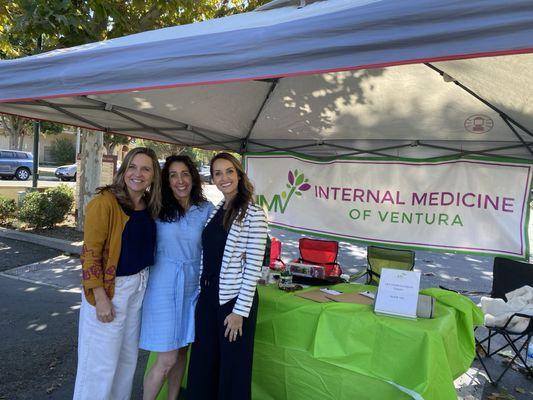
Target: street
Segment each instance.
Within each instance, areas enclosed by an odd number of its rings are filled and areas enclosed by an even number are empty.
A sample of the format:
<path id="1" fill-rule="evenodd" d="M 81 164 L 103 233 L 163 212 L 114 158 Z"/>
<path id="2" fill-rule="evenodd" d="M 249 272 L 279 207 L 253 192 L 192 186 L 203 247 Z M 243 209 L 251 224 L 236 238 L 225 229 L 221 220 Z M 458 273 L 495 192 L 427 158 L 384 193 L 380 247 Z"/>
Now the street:
<path id="1" fill-rule="evenodd" d="M 37 186 L 43 188 L 49 187 L 53 187 L 57 186 L 61 184 L 66 184 L 72 187 L 75 187 L 76 182 L 68 181 L 64 182 L 59 180 L 54 174 L 56 167 L 39 167 L 39 178 Z M 15 179 L 8 180 L 6 179 L 0 179 L 0 187 L 14 187 L 27 188 L 32 187 L 32 180 L 33 176 L 30 176 L 28 180 L 24 181 L 19 181 Z"/>
<path id="2" fill-rule="evenodd" d="M 79 295 L 74 293 L 63 293 L 57 289 L 2 277 L 0 281 L 0 309 L 3 317 L 0 321 L 0 330 L 2 334 L 2 347 L 3 361 L 0 365 L 0 399 L 66 399 L 71 397 L 76 361 L 77 325 L 77 310 L 79 302 Z"/>
<path id="3" fill-rule="evenodd" d="M 20 276 L 13 276 L 17 279 L 0 276 L 0 331 L 2 335 L 0 373 L 0 400 L 72 399 L 76 368 L 76 357 L 78 313 L 80 302 L 80 288 L 66 289 L 19 280 Z M 47 260 L 60 255 L 58 251 L 24 242 L 0 238 L 0 270 L 31 264 L 31 270 L 40 265 L 45 265 Z M 135 387 L 140 388 L 148 354 L 141 351 L 135 381 Z M 51 268 L 52 279 L 61 280 L 63 274 L 60 268 Z M 142 399 L 140 390 L 136 390 L 131 399 Z M 79 277 L 73 279 L 78 282 Z"/>
<path id="4" fill-rule="evenodd" d="M 57 186 L 61 184 L 66 184 L 73 187 L 75 186 L 75 182 L 64 182 L 60 181 L 55 177 L 43 177 L 38 180 L 38 187 L 52 187 Z M 0 180 L 0 187 L 5 186 L 11 186 L 24 188 L 25 187 L 32 187 L 32 182 L 31 178 L 26 181 L 8 180 Z"/>
<path id="5" fill-rule="evenodd" d="M 75 182 L 67 181 L 69 182 L 63 182 L 58 179 L 54 174 L 57 167 L 55 166 L 39 166 L 39 172 L 38 187 L 49 187 L 56 186 L 62 183 L 65 183 L 69 185 L 75 186 Z M 0 180 L 0 187 L 6 185 L 4 186 L 32 187 L 32 180 L 33 176 L 29 176 L 31 177 L 26 181 L 17 181 L 16 179 L 10 180 Z"/>
<path id="6" fill-rule="evenodd" d="M 14 240 L 4 238 L 0 238 L 0 272 L 5 270 L 24 265 L 27 265 L 39 261 L 43 261 L 58 256 L 61 252 L 49 248 L 21 242 Z"/>

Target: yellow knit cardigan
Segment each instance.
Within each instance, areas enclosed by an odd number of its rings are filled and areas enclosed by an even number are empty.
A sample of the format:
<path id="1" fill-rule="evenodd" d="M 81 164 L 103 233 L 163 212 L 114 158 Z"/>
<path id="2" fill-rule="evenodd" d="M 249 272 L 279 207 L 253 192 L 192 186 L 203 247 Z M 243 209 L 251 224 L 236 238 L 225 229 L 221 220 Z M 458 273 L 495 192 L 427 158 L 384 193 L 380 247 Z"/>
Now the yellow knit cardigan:
<path id="1" fill-rule="evenodd" d="M 87 206 L 84 227 L 84 243 L 81 255 L 82 267 L 82 283 L 86 299 L 90 304 L 95 305 L 95 298 L 92 288 L 103 287 L 110 300 L 114 296 L 116 272 L 121 250 L 122 233 L 129 218 L 123 210 L 114 195 L 109 190 L 105 190 L 93 198 Z"/>

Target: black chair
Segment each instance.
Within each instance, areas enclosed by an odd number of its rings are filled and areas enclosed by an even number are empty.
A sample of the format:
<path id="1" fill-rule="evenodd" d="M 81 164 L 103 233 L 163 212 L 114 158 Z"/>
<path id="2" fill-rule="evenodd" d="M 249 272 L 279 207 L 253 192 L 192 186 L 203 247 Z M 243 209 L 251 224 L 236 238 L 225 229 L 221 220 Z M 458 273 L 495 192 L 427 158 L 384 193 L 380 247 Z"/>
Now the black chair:
<path id="1" fill-rule="evenodd" d="M 493 380 L 490 375 L 478 352 L 476 351 L 478 358 L 488 375 L 490 382 L 496 385 L 518 357 L 529 373 L 533 378 L 533 371 L 531 367 L 527 365 L 525 358 L 521 354 L 523 350 L 527 348 L 533 334 L 533 317 L 525 314 L 515 313 L 509 319 L 503 327 L 492 327 L 486 326 L 488 333 L 487 337 L 481 340 L 476 340 L 478 347 L 482 348 L 487 358 L 510 346 L 514 354 L 511 361 L 497 379 Z M 505 294 L 526 285 L 533 286 L 533 265 L 500 257 L 495 257 L 493 267 L 493 280 L 491 298 L 500 298 L 507 301 Z M 512 320 L 517 317 L 521 317 L 529 319 L 528 325 L 524 331 L 518 333 L 509 331 L 508 327 Z M 505 338 L 506 344 L 491 352 L 491 339 L 498 334 Z M 517 342 L 525 338 L 524 342 L 518 349 Z M 483 348 L 483 343 L 487 343 L 487 348 Z"/>

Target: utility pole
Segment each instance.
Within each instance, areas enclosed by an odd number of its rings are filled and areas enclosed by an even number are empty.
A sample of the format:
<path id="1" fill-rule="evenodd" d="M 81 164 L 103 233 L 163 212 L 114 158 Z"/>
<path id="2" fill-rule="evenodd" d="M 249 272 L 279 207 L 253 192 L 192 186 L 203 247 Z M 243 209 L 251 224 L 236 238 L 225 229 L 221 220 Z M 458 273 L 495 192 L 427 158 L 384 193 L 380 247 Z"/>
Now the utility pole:
<path id="1" fill-rule="evenodd" d="M 33 132 L 34 136 L 33 141 L 33 161 L 32 188 L 36 189 L 38 185 L 39 173 L 39 148 L 40 126 L 40 121 L 33 121 Z M 40 53 L 42 49 L 42 34 L 40 34 L 37 40 L 37 46 L 36 53 Z"/>

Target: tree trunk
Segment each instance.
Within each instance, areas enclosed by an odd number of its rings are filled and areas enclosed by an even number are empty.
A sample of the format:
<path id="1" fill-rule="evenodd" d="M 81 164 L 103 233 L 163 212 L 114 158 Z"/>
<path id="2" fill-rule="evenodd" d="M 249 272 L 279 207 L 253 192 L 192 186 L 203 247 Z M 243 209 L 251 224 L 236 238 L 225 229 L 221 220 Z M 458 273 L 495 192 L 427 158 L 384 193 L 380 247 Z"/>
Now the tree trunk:
<path id="1" fill-rule="evenodd" d="M 104 145 L 106 152 L 107 155 L 112 155 L 114 154 L 114 150 L 116 146 L 116 144 L 112 143 L 104 143 Z"/>
<path id="2" fill-rule="evenodd" d="M 15 142 L 16 136 L 11 132 L 13 131 L 9 131 L 9 149 L 15 149 L 16 147 L 16 140 Z"/>
<path id="3" fill-rule="evenodd" d="M 102 157 L 104 153 L 103 133 L 94 131 L 82 130 L 82 143 L 80 155 L 80 167 L 77 173 L 77 178 L 79 182 L 77 225 L 77 230 L 83 231 L 85 212 L 86 206 L 96 192 L 96 188 L 100 186 L 102 163 Z"/>
<path id="4" fill-rule="evenodd" d="M 9 137 L 9 148 L 15 150 L 22 150 L 23 140 L 24 136 L 27 132 L 26 130 L 28 121 L 20 117 L 14 116 L 2 116 L 2 122 Z"/>
<path id="5" fill-rule="evenodd" d="M 22 135 L 19 137 L 18 150 L 23 150 L 24 139 L 24 135 Z"/>

